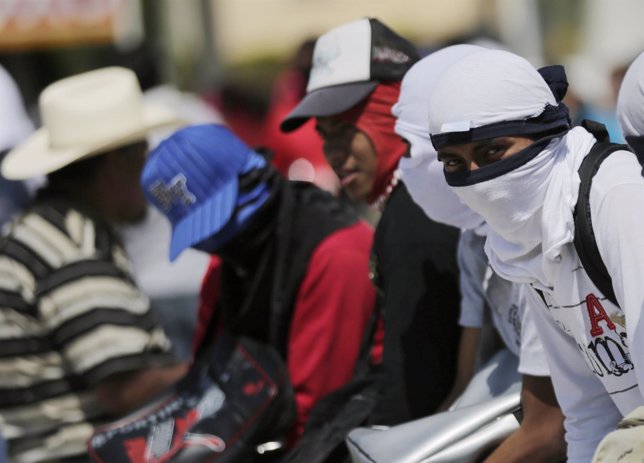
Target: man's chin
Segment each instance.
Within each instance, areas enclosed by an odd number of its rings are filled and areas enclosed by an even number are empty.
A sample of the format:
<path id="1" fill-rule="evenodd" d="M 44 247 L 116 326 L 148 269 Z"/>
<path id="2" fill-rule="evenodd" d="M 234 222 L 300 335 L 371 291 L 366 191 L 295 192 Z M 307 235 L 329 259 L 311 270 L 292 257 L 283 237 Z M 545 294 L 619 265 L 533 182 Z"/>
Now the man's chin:
<path id="1" fill-rule="evenodd" d="M 361 203 L 367 203 L 368 199 L 368 193 L 360 190 L 356 188 L 343 188 L 346 195 L 352 202 Z"/>

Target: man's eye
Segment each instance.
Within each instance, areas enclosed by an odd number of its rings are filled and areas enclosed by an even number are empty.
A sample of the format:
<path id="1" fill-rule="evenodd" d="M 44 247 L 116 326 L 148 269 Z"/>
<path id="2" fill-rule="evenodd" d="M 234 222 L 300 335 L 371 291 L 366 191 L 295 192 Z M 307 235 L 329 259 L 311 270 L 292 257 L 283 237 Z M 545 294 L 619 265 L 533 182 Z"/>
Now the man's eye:
<path id="1" fill-rule="evenodd" d="M 439 160 L 443 163 L 444 169 L 447 172 L 454 172 L 462 170 L 465 168 L 463 161 L 457 158 L 443 158 Z"/>
<path id="2" fill-rule="evenodd" d="M 505 147 L 501 146 L 491 146 L 487 151 L 485 155 L 488 157 L 492 157 L 497 156 L 501 154 L 505 151 Z"/>

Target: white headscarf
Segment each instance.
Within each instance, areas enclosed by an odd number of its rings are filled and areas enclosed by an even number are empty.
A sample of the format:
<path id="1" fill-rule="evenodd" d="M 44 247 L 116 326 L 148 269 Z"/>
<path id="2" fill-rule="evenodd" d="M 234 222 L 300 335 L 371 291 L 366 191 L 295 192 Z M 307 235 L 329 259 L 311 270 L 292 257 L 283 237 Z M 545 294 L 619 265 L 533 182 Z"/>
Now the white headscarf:
<path id="1" fill-rule="evenodd" d="M 442 163 L 437 160 L 437 156 L 429 137 L 429 97 L 437 80 L 447 68 L 463 57 L 487 49 L 474 45 L 455 45 L 436 51 L 418 62 L 406 73 L 401 85 L 401 90 L 398 102 L 393 106 L 392 111 L 397 118 L 395 129 L 396 133 L 405 138 L 411 145 L 410 158 L 402 157 L 399 164 L 400 175 L 412 198 L 431 219 L 460 228 L 477 228 L 483 223 L 482 218 L 468 207 L 451 191 L 444 178 Z"/>
<path id="2" fill-rule="evenodd" d="M 485 219 L 489 227 L 486 248 L 492 267 L 501 277 L 518 282 L 540 283 L 545 287 L 552 286 L 552 278 L 548 273 L 549 263 L 558 262 L 562 246 L 573 241 L 574 235 L 573 210 L 577 199 L 579 180 L 577 172 L 582 160 L 595 142 L 594 137 L 582 128 L 575 128 L 564 136 L 553 140 L 532 159 L 506 172 L 472 184 L 452 188 L 462 200 Z M 547 105 L 557 105 L 552 92 L 542 77 L 526 60 L 508 52 L 489 50 L 467 56 L 449 68 L 442 76 L 432 92 L 429 115 L 431 134 L 464 131 L 497 123 L 522 121 L 540 115 Z M 499 172 L 500 164 L 512 157 L 478 169 L 478 174 Z"/>
<path id="3" fill-rule="evenodd" d="M 497 122 L 525 120 L 540 115 L 548 105 L 556 106 L 555 97 L 543 78 L 528 61 L 510 52 L 499 50 L 486 50 L 465 58 L 454 64 L 441 78 L 432 91 L 429 113 L 429 130 L 432 135 L 454 132 L 466 132 L 473 128 L 486 126 Z"/>
<path id="4" fill-rule="evenodd" d="M 644 51 L 630 66 L 625 76 L 620 88 L 617 104 L 617 115 L 623 132 L 625 137 L 634 136 L 644 136 Z"/>
<path id="5" fill-rule="evenodd" d="M 25 139 L 34 129 L 33 125 L 26 112 L 20 92 L 15 82 L 5 69 L 0 66 L 0 100 L 3 104 L 0 104 L 0 151 L 6 150 L 15 146 Z"/>
<path id="6" fill-rule="evenodd" d="M 557 106 L 553 93 L 537 70 L 524 59 L 512 53 L 499 50 L 486 50 L 460 60 L 442 75 L 432 91 L 429 115 L 430 123 L 429 130 L 432 135 L 454 132 L 465 132 L 471 129 L 503 121 L 517 121 L 539 116 L 548 105 Z"/>

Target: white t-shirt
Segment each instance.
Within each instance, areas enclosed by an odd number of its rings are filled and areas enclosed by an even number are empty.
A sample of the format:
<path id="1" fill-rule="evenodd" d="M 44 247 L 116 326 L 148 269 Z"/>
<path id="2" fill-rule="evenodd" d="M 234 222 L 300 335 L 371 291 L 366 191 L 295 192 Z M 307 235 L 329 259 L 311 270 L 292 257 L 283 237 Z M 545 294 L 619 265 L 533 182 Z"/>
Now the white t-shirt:
<path id="1" fill-rule="evenodd" d="M 644 404 L 643 394 L 638 384 L 644 384 L 644 329 L 641 314 L 644 303 L 644 182 L 641 173 L 642 168 L 633 154 L 620 150 L 607 158 L 594 178 L 590 196 L 592 223 L 600 253 L 613 281 L 614 290 L 621 309 L 608 301 L 592 282 L 581 265 L 573 243 L 566 245 L 562 251 L 560 261 L 544 265 L 544 270 L 556 284 L 554 288 L 542 291 L 543 299 L 535 290 L 528 293 L 535 305 L 534 319 L 540 334 L 550 367 L 551 374 L 559 403 L 566 416 L 565 424 L 569 463 L 590 462 L 598 442 L 614 428 L 623 415 Z"/>
<path id="2" fill-rule="evenodd" d="M 466 230 L 461 233 L 458 249 L 458 260 L 460 269 L 462 298 L 460 325 L 467 327 L 482 327 L 485 321 L 485 309 L 487 305 L 494 325 L 501 338 L 510 351 L 519 358 L 518 371 L 522 374 L 537 376 L 549 376 L 548 365 L 532 317 L 532 310 L 526 310 L 527 301 L 524 293 L 531 291 L 529 287 L 504 280 L 494 273 L 488 264 L 488 260 L 484 251 L 485 237 L 471 230 Z"/>

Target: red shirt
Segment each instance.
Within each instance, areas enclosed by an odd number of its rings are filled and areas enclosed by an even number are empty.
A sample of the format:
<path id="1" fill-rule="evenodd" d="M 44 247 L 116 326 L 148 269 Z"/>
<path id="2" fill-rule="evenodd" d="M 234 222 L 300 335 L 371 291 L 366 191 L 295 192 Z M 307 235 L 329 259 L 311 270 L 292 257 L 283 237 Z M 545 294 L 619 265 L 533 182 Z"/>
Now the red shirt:
<path id="1" fill-rule="evenodd" d="M 375 308 L 376 294 L 369 278 L 369 257 L 373 239 L 373 231 L 364 221 L 337 231 L 325 238 L 314 251 L 310 259 L 306 274 L 300 286 L 295 303 L 288 342 L 287 365 L 294 390 L 297 408 L 296 436 L 301 436 L 311 409 L 317 400 L 343 385 L 351 378 L 360 350 L 366 327 Z M 199 319 L 194 345 L 199 345 L 208 321 L 212 315 L 219 296 L 221 269 L 221 260 L 214 255 L 203 281 L 200 300 Z M 378 348 L 373 351 L 378 357 L 381 352 Z M 378 335 L 376 340 L 381 340 L 382 336 Z"/>

